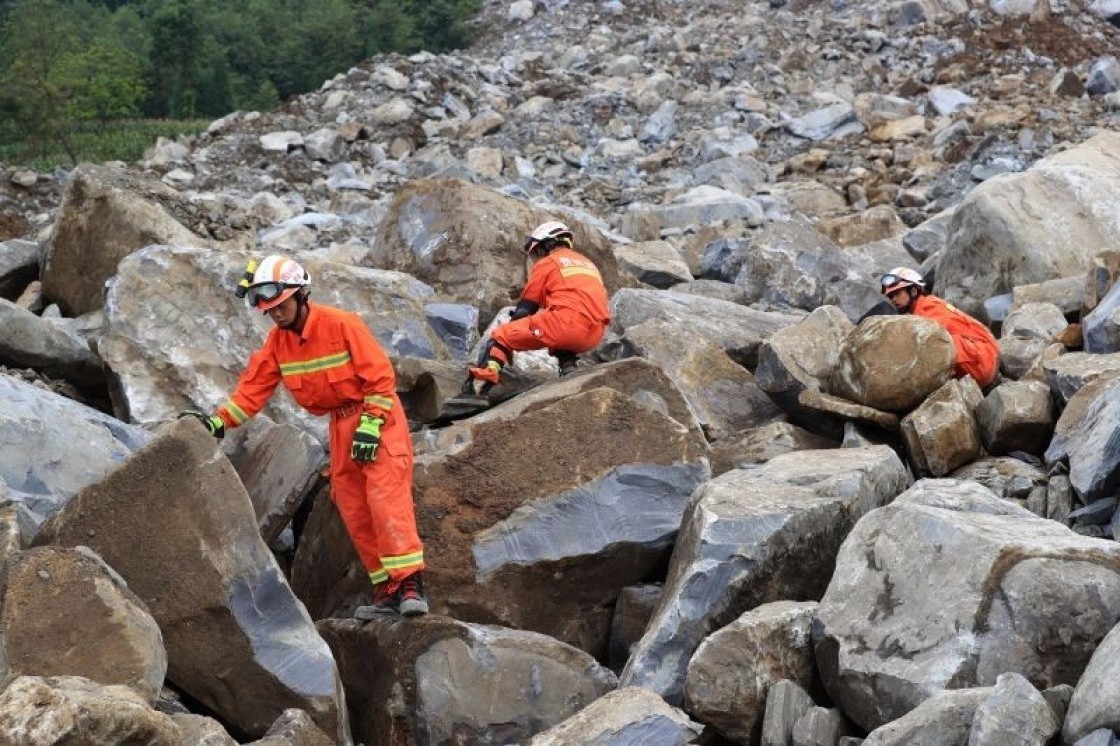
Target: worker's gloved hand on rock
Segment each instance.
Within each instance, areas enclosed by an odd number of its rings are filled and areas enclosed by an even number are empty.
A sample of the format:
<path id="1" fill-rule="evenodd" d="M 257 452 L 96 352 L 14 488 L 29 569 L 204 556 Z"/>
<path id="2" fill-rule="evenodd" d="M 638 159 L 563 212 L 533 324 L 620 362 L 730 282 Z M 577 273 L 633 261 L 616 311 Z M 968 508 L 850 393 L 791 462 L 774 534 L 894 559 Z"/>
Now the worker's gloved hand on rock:
<path id="1" fill-rule="evenodd" d="M 379 418 L 368 414 L 362 414 L 358 425 L 354 433 L 351 450 L 351 456 L 354 461 L 367 463 L 375 460 L 380 441 L 380 429 L 383 421 Z"/>
<path id="2" fill-rule="evenodd" d="M 189 417 L 193 417 L 199 420 L 207 429 L 210 434 L 216 438 L 220 439 L 224 437 L 225 431 L 224 421 L 217 415 L 206 415 L 205 413 L 195 410 L 186 410 L 179 413 L 178 418 Z"/>

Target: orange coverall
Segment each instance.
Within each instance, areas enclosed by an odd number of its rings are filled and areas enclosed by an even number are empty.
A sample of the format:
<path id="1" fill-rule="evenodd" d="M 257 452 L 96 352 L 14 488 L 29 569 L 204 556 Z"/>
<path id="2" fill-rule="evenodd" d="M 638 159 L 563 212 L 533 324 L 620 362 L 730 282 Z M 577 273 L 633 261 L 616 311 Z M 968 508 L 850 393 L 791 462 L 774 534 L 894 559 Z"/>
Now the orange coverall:
<path id="1" fill-rule="evenodd" d="M 297 403 L 314 415 L 330 414 L 329 438 L 331 494 L 364 567 L 375 585 L 389 579 L 399 580 L 424 568 L 423 547 L 416 530 L 412 492 L 413 454 L 407 419 L 395 390 L 395 375 L 391 362 L 358 315 L 331 307 L 309 303 L 306 321 L 301 333 L 273 327 L 262 348 L 252 355 L 234 393 L 217 411 L 227 427 L 236 427 L 260 412 L 281 380 Z M 363 412 L 382 418 L 381 441 L 374 461 L 365 465 L 354 461 L 350 455 L 353 435 Z"/>
<path id="2" fill-rule="evenodd" d="M 599 344 L 611 320 L 606 290 L 598 270 L 590 260 L 572 249 L 559 248 L 537 261 L 532 268 L 521 298 L 539 306 L 540 310 L 529 316 L 498 326 L 491 335 L 493 341 L 513 351 L 548 348 L 550 352 L 565 351 L 576 353 L 588 352 Z"/>
<path id="3" fill-rule="evenodd" d="M 999 348 L 997 340 L 984 324 L 961 311 L 945 300 L 932 296 L 919 296 L 913 304 L 912 313 L 935 321 L 948 331 L 956 350 L 955 374 L 958 378 L 969 374 L 982 389 L 994 380 L 999 368 Z"/>

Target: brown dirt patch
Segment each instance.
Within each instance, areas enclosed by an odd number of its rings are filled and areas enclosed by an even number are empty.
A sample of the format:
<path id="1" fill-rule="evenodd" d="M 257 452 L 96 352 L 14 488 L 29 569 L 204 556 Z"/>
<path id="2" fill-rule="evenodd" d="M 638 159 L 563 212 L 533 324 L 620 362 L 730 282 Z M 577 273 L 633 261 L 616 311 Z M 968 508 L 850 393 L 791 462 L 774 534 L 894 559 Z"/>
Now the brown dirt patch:
<path id="1" fill-rule="evenodd" d="M 4 241 L 15 238 L 22 238 L 30 231 L 31 227 L 27 220 L 20 215 L 9 213 L 0 213 L 0 241 Z"/>
<path id="2" fill-rule="evenodd" d="M 1069 26 L 1057 16 L 1043 21 L 1008 20 L 994 25 L 975 28 L 964 19 L 957 19 L 946 25 L 944 36 L 957 36 L 966 44 L 965 53 L 943 59 L 939 64 L 939 69 L 955 64 L 961 64 L 970 69 L 970 75 L 989 73 L 987 57 L 1010 50 L 1030 49 L 1033 53 L 1046 56 L 1065 66 L 1073 66 L 1083 61 L 1114 53 L 1120 48 L 1120 31 L 1104 23 L 1094 29 L 1100 32 L 1100 37 L 1091 36 Z"/>

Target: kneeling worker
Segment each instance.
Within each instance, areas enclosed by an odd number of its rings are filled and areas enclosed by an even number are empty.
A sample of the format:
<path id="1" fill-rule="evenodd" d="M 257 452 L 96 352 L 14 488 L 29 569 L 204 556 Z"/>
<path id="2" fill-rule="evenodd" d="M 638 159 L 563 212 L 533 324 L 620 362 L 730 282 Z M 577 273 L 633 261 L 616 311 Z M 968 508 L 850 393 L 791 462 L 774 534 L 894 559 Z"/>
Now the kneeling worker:
<path id="1" fill-rule="evenodd" d="M 599 271 L 591 261 L 573 249 L 571 230 L 563 223 L 551 221 L 538 226 L 527 239 L 523 249 L 526 255 L 536 260 L 510 321 L 495 328 L 483 351 L 477 366 L 469 369 L 475 393 L 481 394 L 499 382 L 501 373 L 516 351 L 546 349 L 559 360 L 561 376 L 575 370 L 579 354 L 593 349 L 600 343 L 611 320 L 607 294 Z"/>
<path id="2" fill-rule="evenodd" d="M 395 373 L 386 354 L 358 315 L 308 301 L 310 277 L 303 267 L 289 257 L 269 256 L 257 266 L 252 262 L 237 294 L 245 296 L 249 305 L 267 315 L 275 323 L 261 348 L 252 355 L 233 395 L 211 416 L 192 411 L 181 413 L 198 417 L 214 437 L 223 438 L 226 429 L 240 426 L 263 408 L 282 381 L 296 402 L 313 415 L 330 415 L 329 438 L 331 496 L 373 585 L 373 605 L 359 607 L 354 616 L 367 619 L 379 613 L 398 613 L 409 616 L 427 613 L 428 604 L 420 574 L 424 566 L 423 547 L 416 530 L 412 490 L 413 454 L 407 418 L 395 390 Z"/>
<path id="3" fill-rule="evenodd" d="M 999 347 L 997 341 L 987 326 L 938 297 L 925 294 L 926 286 L 923 278 L 917 271 L 899 266 L 881 277 L 881 290 L 899 313 L 907 313 L 933 320 L 947 330 L 953 342 L 956 352 L 955 375 L 959 378 L 969 374 L 981 388 L 985 388 L 995 380 L 999 367 Z"/>

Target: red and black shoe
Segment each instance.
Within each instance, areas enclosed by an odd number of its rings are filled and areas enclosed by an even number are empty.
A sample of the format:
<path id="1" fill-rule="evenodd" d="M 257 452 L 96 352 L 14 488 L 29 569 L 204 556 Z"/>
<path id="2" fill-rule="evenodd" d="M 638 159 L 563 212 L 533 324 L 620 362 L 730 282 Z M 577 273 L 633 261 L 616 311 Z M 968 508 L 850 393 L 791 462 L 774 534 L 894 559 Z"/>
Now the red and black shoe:
<path id="1" fill-rule="evenodd" d="M 374 585 L 373 602 L 369 605 L 361 606 L 354 610 L 354 618 L 365 620 L 373 619 L 386 614 L 394 614 L 399 612 L 399 603 L 397 593 L 399 584 L 390 580 Z"/>
<path id="2" fill-rule="evenodd" d="M 428 613 L 429 607 L 425 592 L 421 573 L 418 571 L 400 581 L 395 596 L 399 611 L 404 616 L 416 616 Z"/>

